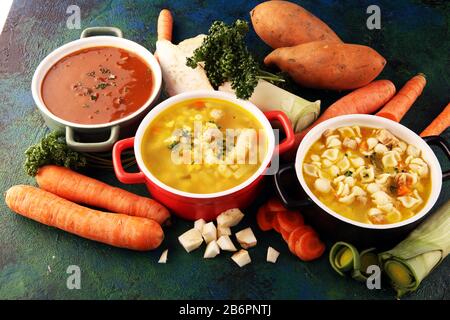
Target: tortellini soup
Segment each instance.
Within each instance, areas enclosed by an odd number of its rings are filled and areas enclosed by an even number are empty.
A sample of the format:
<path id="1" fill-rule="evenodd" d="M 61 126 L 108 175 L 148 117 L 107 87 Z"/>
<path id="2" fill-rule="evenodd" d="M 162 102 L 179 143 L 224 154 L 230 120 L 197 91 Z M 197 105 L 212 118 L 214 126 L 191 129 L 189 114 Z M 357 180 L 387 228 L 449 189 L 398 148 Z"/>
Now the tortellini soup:
<path id="1" fill-rule="evenodd" d="M 313 144 L 305 157 L 302 168 L 304 178 L 308 186 L 321 202 L 337 213 L 352 220 L 364 223 L 375 224 L 389 224 L 399 222 L 413 216 L 423 208 L 430 194 L 431 186 L 429 167 L 422 157 L 421 152 L 418 148 L 399 139 L 386 129 L 353 126 L 326 130 L 318 141 Z"/>

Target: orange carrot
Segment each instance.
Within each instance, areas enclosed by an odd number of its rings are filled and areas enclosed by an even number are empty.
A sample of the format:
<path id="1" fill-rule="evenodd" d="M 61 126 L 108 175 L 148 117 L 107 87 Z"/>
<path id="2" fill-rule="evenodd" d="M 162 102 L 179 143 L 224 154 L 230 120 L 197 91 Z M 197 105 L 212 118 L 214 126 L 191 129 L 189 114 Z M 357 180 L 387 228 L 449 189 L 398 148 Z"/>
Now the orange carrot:
<path id="1" fill-rule="evenodd" d="M 411 189 L 405 185 L 400 185 L 399 187 L 398 185 L 397 196 L 403 196 L 408 194 L 411 193 Z"/>
<path id="2" fill-rule="evenodd" d="M 11 210 L 21 215 L 49 226 L 55 227 L 88 239 L 119 247 L 142 251 L 155 249 L 160 245 L 164 238 L 164 234 L 160 225 L 153 220 L 139 217 L 134 217 L 122 214 L 107 213 L 83 207 L 51 193 L 31 186 L 18 185 L 10 188 L 6 193 L 6 203 Z"/>
<path id="3" fill-rule="evenodd" d="M 173 22 L 173 18 L 171 12 L 166 9 L 162 9 L 160 13 L 158 18 L 157 25 L 157 30 L 158 40 L 165 40 L 172 41 Z"/>
<path id="4" fill-rule="evenodd" d="M 281 201 L 276 198 L 271 198 L 266 204 L 268 211 L 275 212 L 285 211 L 286 209 L 281 202 Z"/>
<path id="5" fill-rule="evenodd" d="M 290 236 L 290 233 L 292 233 L 282 228 L 280 228 L 280 233 L 284 241 L 287 243 Z"/>
<path id="6" fill-rule="evenodd" d="M 420 135 L 422 137 L 437 135 L 439 135 L 447 129 L 450 125 L 450 102 L 445 108 L 431 123 Z"/>
<path id="7" fill-rule="evenodd" d="M 274 217 L 272 221 L 272 227 L 276 232 L 281 233 L 281 229 L 278 221 L 277 216 L 279 212 L 275 212 L 274 215 Z"/>
<path id="8" fill-rule="evenodd" d="M 299 212 L 295 211 L 282 211 L 277 214 L 278 223 L 279 223 L 281 229 L 287 231 L 285 232 L 290 233 L 295 229 L 300 226 L 304 224 L 304 220 L 302 215 Z"/>
<path id="9" fill-rule="evenodd" d="M 264 206 L 260 207 L 257 213 L 256 220 L 257 218 L 257 223 L 259 227 L 262 231 L 268 231 L 272 229 L 273 228 L 272 223 L 275 215 L 276 214 L 268 210 L 266 205 L 262 205 Z"/>
<path id="10" fill-rule="evenodd" d="M 422 92 L 426 84 L 426 80 L 425 75 L 420 73 L 409 80 L 391 100 L 375 115 L 379 116 L 384 117 L 399 123 L 406 113 L 411 107 L 418 97 Z"/>
<path id="11" fill-rule="evenodd" d="M 317 234 L 312 231 L 308 231 L 301 236 L 298 240 L 295 245 L 295 253 L 301 260 L 306 261 L 310 261 L 319 258 L 323 254 L 325 250 L 325 246 L 320 240 Z"/>
<path id="12" fill-rule="evenodd" d="M 67 168 L 53 165 L 47 165 L 39 169 L 36 179 L 39 187 L 54 194 L 71 201 L 105 209 L 112 212 L 118 212 L 124 214 L 146 218 L 154 220 L 160 224 L 164 223 L 170 216 L 167 209 L 157 202 L 149 198 L 139 196 L 119 188 L 113 187 L 102 182 L 75 172 Z"/>
<path id="13" fill-rule="evenodd" d="M 295 230 L 290 233 L 287 243 L 288 243 L 289 251 L 290 249 L 291 253 L 296 254 L 295 251 L 295 247 L 297 242 L 302 235 L 306 232 L 313 231 L 313 230 L 310 226 L 304 225 L 297 227 Z"/>
<path id="14" fill-rule="evenodd" d="M 377 80 L 346 95 L 338 100 L 326 109 L 324 113 L 311 125 L 301 132 L 295 135 L 295 142 L 290 152 L 286 153 L 286 159 L 292 159 L 295 157 L 297 148 L 304 136 L 315 126 L 324 121 L 338 116 L 352 114 L 370 114 L 376 111 L 389 101 L 394 96 L 396 89 L 393 83 L 388 80 Z"/>

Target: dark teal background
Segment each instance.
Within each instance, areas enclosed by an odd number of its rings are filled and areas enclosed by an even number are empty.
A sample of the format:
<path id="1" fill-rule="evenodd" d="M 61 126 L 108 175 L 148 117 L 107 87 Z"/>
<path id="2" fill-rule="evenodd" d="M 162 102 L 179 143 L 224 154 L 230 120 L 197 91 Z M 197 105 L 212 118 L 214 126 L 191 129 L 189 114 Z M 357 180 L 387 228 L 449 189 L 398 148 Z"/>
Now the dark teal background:
<path id="1" fill-rule="evenodd" d="M 254 210 L 246 210 L 246 220 L 238 228 L 251 225 L 258 239 L 258 246 L 250 250 L 253 263 L 240 270 L 230 259 L 230 254 L 222 254 L 214 260 L 202 260 L 204 247 L 190 254 L 186 253 L 177 242 L 177 236 L 192 226 L 189 222 L 176 220 L 174 226 L 167 230 L 165 243 L 155 252 L 140 253 L 114 248 L 83 239 L 39 224 L 14 214 L 0 200 L 0 298 L 65 299 L 93 298 L 98 299 L 306 299 L 394 299 L 394 294 L 387 283 L 383 283 L 383 289 L 370 291 L 362 284 L 337 276 L 329 267 L 326 256 L 315 262 L 303 263 L 289 253 L 279 235 L 269 232 L 264 234 L 257 229 L 254 220 Z M 126 37 L 139 43 L 154 51 L 156 19 L 161 8 L 171 8 L 175 19 L 174 42 L 205 32 L 214 20 L 233 21 L 238 18 L 249 20 L 249 12 L 258 1 L 35 1 L 15 0 L 0 40 L 0 187 L 2 193 L 14 184 L 35 184 L 34 180 L 26 176 L 22 168 L 24 150 L 43 136 L 47 130 L 33 103 L 30 90 L 31 79 L 35 68 L 45 56 L 60 45 L 78 38 L 81 31 L 66 29 L 66 7 L 72 3 L 81 6 L 82 28 L 107 25 L 122 28 Z M 402 122 L 416 132 L 423 130 L 449 101 L 450 5 L 448 1 L 322 1 L 298 2 L 328 23 L 344 41 L 372 46 L 388 60 L 387 66 L 379 78 L 391 79 L 398 88 L 408 79 L 420 71 L 427 75 L 428 83 L 424 92 Z M 405 299 L 450 299 L 449 285 L 450 264 L 448 258 L 423 283 L 418 291 Z M 379 4 L 382 15 L 382 30 L 369 31 L 366 27 L 366 8 L 371 4 Z M 68 290 L 66 286 L 66 268 L 72 264 L 80 266 L 82 273 L 82 290 Z M 324 108 L 342 94 L 296 88 L 296 92 L 310 99 L 321 99 Z M 121 185 L 111 172 L 89 172 L 94 177 L 143 195 L 147 194 L 143 185 L 129 186 Z M 270 50 L 252 31 L 248 37 L 248 46 L 258 59 L 262 59 Z M 274 265 L 264 262 L 268 244 L 282 252 L 278 262 Z M 164 248 L 169 248 L 169 261 L 165 266 L 156 263 Z M 448 181 L 439 200 L 439 204 L 449 198 Z M 449 169 L 449 163 L 438 153 L 442 166 Z M 265 194 L 271 193 L 268 183 Z M 263 202 L 265 195 L 257 201 Z"/>

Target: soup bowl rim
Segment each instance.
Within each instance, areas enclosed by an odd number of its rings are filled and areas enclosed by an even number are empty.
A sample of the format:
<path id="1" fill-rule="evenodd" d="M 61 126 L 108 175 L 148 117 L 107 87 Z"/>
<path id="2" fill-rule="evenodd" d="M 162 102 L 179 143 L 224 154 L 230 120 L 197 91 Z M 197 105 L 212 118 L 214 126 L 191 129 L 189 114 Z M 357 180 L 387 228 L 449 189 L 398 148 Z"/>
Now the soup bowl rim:
<path id="1" fill-rule="evenodd" d="M 275 138 L 269 121 L 261 110 L 249 101 L 242 100 L 229 93 L 225 92 L 205 90 L 197 90 L 178 94 L 163 101 L 154 107 L 143 119 L 136 132 L 134 143 L 134 151 L 137 163 L 139 168 L 147 178 L 161 188 L 174 194 L 184 197 L 202 199 L 211 199 L 229 195 L 244 189 L 251 184 L 264 173 L 272 158 L 275 148 Z M 267 147 L 265 156 L 257 170 L 251 176 L 241 183 L 231 188 L 222 191 L 211 193 L 195 193 L 183 191 L 170 186 L 162 182 L 152 174 L 145 164 L 142 157 L 141 146 L 145 132 L 151 122 L 163 111 L 178 103 L 197 98 L 209 98 L 228 101 L 243 108 L 252 114 L 258 122 L 262 125 L 264 130 L 267 134 Z"/>
<path id="2" fill-rule="evenodd" d="M 396 122 L 379 116 L 362 114 L 353 114 L 349 115 L 340 116 L 324 121 L 309 131 L 302 140 L 297 150 L 295 161 L 295 170 L 297 178 L 309 198 L 326 213 L 337 219 L 352 225 L 368 229 L 378 229 L 382 230 L 399 228 L 413 223 L 422 218 L 430 211 L 438 199 L 442 186 L 442 172 L 440 164 L 436 156 L 428 144 L 419 136 L 407 127 Z M 310 148 L 320 137 L 325 130 L 355 125 L 376 128 L 382 128 L 394 131 L 393 134 L 409 144 L 413 143 L 417 147 L 422 151 L 422 159 L 428 163 L 431 182 L 431 189 L 430 194 L 423 208 L 413 216 L 399 222 L 387 224 L 373 224 L 360 222 L 347 218 L 331 209 L 320 200 L 311 190 L 305 181 L 302 168 L 306 155 Z"/>
<path id="3" fill-rule="evenodd" d="M 129 121 L 142 113 L 158 98 L 162 84 L 162 72 L 159 64 L 153 54 L 144 47 L 136 42 L 124 38 L 109 36 L 94 36 L 75 40 L 64 44 L 51 52 L 40 62 L 33 75 L 31 86 L 32 96 L 39 110 L 52 120 L 62 125 L 82 129 L 100 129 L 109 127 Z M 44 79 L 51 68 L 59 61 L 66 56 L 81 50 L 96 47 L 114 47 L 125 50 L 137 55 L 140 58 L 149 66 L 152 72 L 153 82 L 153 86 L 149 98 L 135 111 L 126 116 L 113 121 L 96 124 L 85 124 L 68 121 L 55 115 L 48 109 L 43 100 L 41 92 Z"/>

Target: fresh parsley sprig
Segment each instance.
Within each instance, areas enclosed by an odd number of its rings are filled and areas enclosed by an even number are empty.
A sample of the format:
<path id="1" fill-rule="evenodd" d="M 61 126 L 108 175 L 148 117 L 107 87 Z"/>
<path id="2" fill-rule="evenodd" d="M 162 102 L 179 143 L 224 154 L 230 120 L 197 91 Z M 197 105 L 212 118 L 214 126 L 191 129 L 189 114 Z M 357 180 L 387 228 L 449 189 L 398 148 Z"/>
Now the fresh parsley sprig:
<path id="1" fill-rule="evenodd" d="M 187 58 L 187 67 L 196 68 L 200 62 L 204 67 L 207 76 L 212 86 L 216 89 L 226 81 L 231 81 L 231 86 L 235 90 L 237 98 L 247 99 L 251 96 L 260 78 L 270 81 L 286 81 L 281 77 L 261 70 L 253 56 L 249 52 L 245 44 L 245 37 L 249 29 L 248 22 L 241 20 L 237 20 L 231 26 L 221 21 L 215 21 L 211 26 L 208 34 L 200 47 L 195 50 L 192 57 Z"/>

